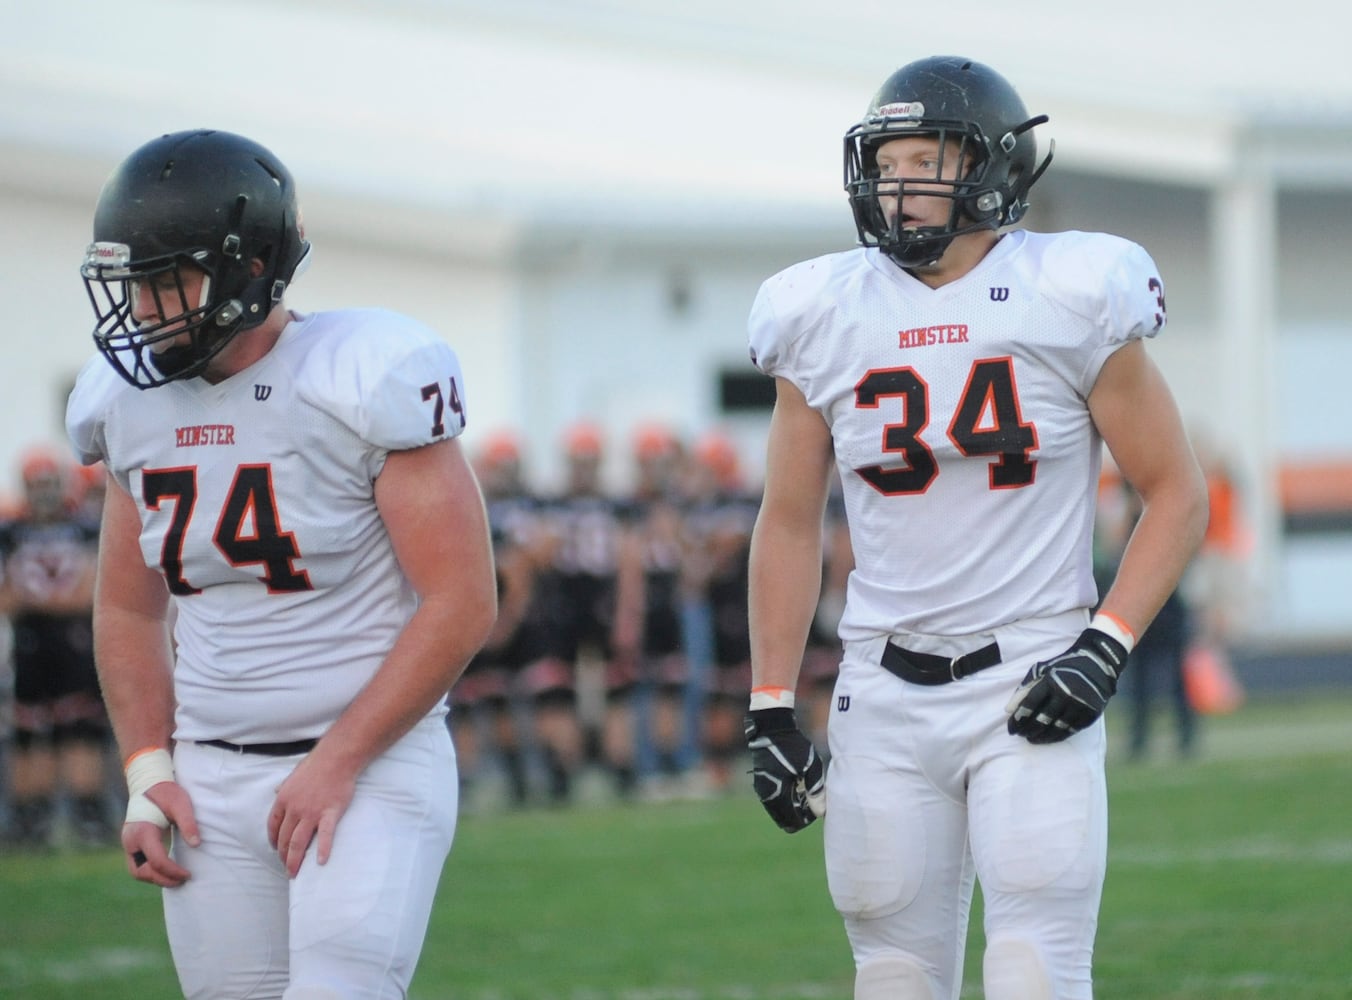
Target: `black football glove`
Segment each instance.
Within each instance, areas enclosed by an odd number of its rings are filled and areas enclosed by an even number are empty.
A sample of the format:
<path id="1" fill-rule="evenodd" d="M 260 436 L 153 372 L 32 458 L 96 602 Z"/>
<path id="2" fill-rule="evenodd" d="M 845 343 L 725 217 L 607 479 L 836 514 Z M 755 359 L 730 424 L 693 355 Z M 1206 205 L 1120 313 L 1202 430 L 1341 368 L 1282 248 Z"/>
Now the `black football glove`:
<path id="1" fill-rule="evenodd" d="M 1116 687 L 1127 658 L 1127 650 L 1118 640 L 1094 628 L 1086 628 L 1067 651 L 1049 660 L 1037 663 L 1030 669 L 1006 709 L 1010 716 L 1007 725 L 1009 734 L 1024 736 L 1031 744 L 1058 743 L 1090 725 L 1101 716 Z"/>
<path id="2" fill-rule="evenodd" d="M 784 831 L 791 833 L 804 829 L 825 812 L 825 767 L 811 742 L 798 728 L 793 709 L 785 707 L 750 710 L 745 718 L 747 744 L 752 753 L 754 788 L 766 811 Z"/>

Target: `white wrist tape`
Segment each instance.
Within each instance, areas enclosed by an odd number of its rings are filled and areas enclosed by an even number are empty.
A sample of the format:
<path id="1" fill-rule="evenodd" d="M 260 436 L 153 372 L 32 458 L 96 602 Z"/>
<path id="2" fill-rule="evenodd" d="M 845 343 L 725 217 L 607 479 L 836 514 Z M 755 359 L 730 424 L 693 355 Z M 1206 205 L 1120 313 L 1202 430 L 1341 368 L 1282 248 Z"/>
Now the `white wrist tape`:
<path id="1" fill-rule="evenodd" d="M 1114 616 L 1102 613 L 1098 613 L 1093 616 L 1090 623 L 1090 627 L 1104 633 L 1122 644 L 1127 653 L 1131 652 L 1136 642 L 1135 636 Z"/>
<path id="2" fill-rule="evenodd" d="M 172 758 L 168 750 L 156 749 L 136 754 L 128 764 L 125 770 L 129 796 L 125 823 L 150 822 L 165 830 L 171 825 L 163 812 L 145 796 L 145 791 L 162 782 L 175 780 Z"/>
<path id="3" fill-rule="evenodd" d="M 793 708 L 795 704 L 795 696 L 793 691 L 785 688 L 762 687 L 753 689 L 750 695 L 750 710 L 757 710 L 773 708 Z"/>

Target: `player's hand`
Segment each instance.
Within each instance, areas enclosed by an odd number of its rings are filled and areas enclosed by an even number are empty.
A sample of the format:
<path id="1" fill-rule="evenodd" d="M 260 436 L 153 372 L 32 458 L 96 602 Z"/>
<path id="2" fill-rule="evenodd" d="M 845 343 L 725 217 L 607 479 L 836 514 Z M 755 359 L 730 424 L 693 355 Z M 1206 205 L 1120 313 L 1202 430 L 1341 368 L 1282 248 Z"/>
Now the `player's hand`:
<path id="1" fill-rule="evenodd" d="M 329 859 L 338 822 L 348 807 L 355 791 L 356 778 L 343 768 L 332 765 L 322 754 L 322 748 L 318 748 L 304 758 L 280 786 L 268 818 L 268 835 L 271 846 L 276 850 L 291 877 L 296 877 L 312 840 L 316 845 L 316 861 L 323 866 Z"/>
<path id="2" fill-rule="evenodd" d="M 165 888 L 175 888 L 189 879 L 190 873 L 173 859 L 167 850 L 166 837 L 169 827 L 152 820 L 134 818 L 136 814 L 132 813 L 122 828 L 121 840 L 130 874 L 139 880 Z M 178 828 L 180 834 L 190 845 L 197 846 L 200 842 L 200 836 L 190 798 L 186 790 L 175 781 L 163 781 L 149 788 L 144 795 L 163 815 L 169 825 Z"/>
<path id="3" fill-rule="evenodd" d="M 766 811 L 784 831 L 791 833 L 804 829 L 825 812 L 825 767 L 811 742 L 798 728 L 794 711 L 786 707 L 750 710 L 745 718 L 747 745 L 752 752 L 754 788 Z"/>
<path id="4" fill-rule="evenodd" d="M 1127 650 L 1118 640 L 1094 628 L 1086 628 L 1067 651 L 1052 659 L 1034 664 L 1006 707 L 1009 717 L 1007 728 L 1010 734 L 1024 736 L 1031 744 L 1058 743 L 1092 724 L 1101 716 L 1116 687 L 1127 658 Z"/>

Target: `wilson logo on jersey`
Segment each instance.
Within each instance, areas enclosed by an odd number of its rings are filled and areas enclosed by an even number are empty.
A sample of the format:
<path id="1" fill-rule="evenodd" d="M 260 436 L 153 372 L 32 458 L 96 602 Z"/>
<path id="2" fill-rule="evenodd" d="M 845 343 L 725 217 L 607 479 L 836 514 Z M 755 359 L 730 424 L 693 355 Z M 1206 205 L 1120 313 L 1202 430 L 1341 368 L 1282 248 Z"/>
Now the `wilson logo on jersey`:
<path id="1" fill-rule="evenodd" d="M 235 429 L 233 425 L 194 425 L 175 428 L 176 448 L 215 445 L 235 445 Z"/>
<path id="2" fill-rule="evenodd" d="M 1004 302 L 1008 300 L 1010 292 L 1009 287 L 990 287 L 989 291 L 991 301 Z"/>
<path id="3" fill-rule="evenodd" d="M 899 349 L 929 346 L 941 344 L 968 343 L 968 327 L 965 323 L 925 327 L 899 331 Z"/>
<path id="4" fill-rule="evenodd" d="M 268 399 L 272 392 L 272 386 L 268 385 L 254 384 L 254 396 L 257 401 L 264 401 Z"/>

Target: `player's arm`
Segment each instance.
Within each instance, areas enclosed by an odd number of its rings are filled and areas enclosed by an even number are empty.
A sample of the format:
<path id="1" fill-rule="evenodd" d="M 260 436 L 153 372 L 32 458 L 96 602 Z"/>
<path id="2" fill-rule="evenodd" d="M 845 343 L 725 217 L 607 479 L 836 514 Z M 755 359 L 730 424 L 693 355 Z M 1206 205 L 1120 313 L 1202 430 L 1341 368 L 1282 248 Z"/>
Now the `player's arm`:
<path id="1" fill-rule="evenodd" d="M 797 832 L 812 823 L 825 809 L 825 768 L 813 745 L 797 726 L 793 697 L 810 626 L 817 604 L 822 582 L 822 531 L 833 452 L 830 430 L 793 384 L 781 378 L 776 380 L 776 403 L 770 426 L 763 501 L 752 535 L 750 553 L 749 617 L 753 683 L 745 730 L 752 756 L 754 788 L 768 814 L 785 832 Z"/>
<path id="2" fill-rule="evenodd" d="M 1206 480 L 1192 449 L 1172 392 L 1141 341 L 1134 341 L 1116 351 L 1104 365 L 1088 400 L 1091 416 L 1126 481 L 1140 494 L 1144 509 L 1129 538 L 1115 580 L 1101 603 L 1101 610 L 1115 617 L 1139 639 L 1178 584 L 1205 533 L 1208 516 Z"/>
<path id="3" fill-rule="evenodd" d="M 1204 532 L 1208 515 L 1205 483 L 1167 384 L 1138 340 L 1117 350 L 1105 363 L 1088 400 L 1091 415 L 1125 478 L 1142 497 L 1143 511 L 1130 536 L 1115 579 L 1089 626 L 1063 654 L 1034 665 L 1009 703 L 1008 731 L 1037 744 L 1058 742 L 1095 723 L 1113 695 L 1130 650 L 1176 587 Z"/>
<path id="4" fill-rule="evenodd" d="M 129 806 L 121 837 L 129 870 L 136 878 L 168 888 L 182 883 L 189 874 L 169 857 L 163 845 L 163 832 L 172 822 L 191 843 L 198 839 L 196 824 L 188 796 L 174 780 L 169 756 L 175 703 L 172 680 L 172 661 L 167 620 L 170 597 L 162 576 L 144 563 L 139 544 L 141 525 L 136 502 L 119 484 L 110 480 L 104 507 L 97 575 L 93 595 L 94 645 L 100 685 L 121 754 L 128 763 Z"/>
<path id="5" fill-rule="evenodd" d="M 305 850 L 317 834 L 318 862 L 327 862 L 336 825 L 351 799 L 357 777 L 368 764 L 398 740 L 443 699 L 472 656 L 481 648 L 497 617 L 497 594 L 489 529 L 479 487 L 456 439 L 390 453 L 375 486 L 376 503 L 402 570 L 419 597 L 419 605 L 375 675 L 280 788 L 269 818 L 269 836 L 293 876 L 299 869 Z"/>
<path id="6" fill-rule="evenodd" d="M 809 406 L 799 389 L 781 377 L 776 380 L 776 402 L 770 424 L 763 498 L 751 539 L 749 606 L 753 688 L 795 689 L 809 629 L 816 608 L 822 581 L 822 530 L 833 452 L 830 430 L 820 415 Z"/>

